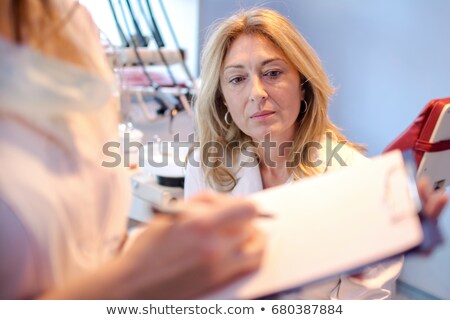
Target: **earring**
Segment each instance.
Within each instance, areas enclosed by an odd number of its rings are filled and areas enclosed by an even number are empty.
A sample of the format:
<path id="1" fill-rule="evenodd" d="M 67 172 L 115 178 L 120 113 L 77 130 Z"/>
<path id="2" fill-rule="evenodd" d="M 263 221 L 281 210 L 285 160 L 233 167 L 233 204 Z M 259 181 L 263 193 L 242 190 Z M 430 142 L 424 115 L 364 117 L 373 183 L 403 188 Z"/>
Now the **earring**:
<path id="1" fill-rule="evenodd" d="M 306 100 L 302 100 L 301 106 L 302 106 L 304 102 L 304 108 L 300 108 L 302 109 L 302 113 L 305 114 L 306 114 L 308 110 L 308 106 L 309 107 L 307 102 Z"/>
<path id="2" fill-rule="evenodd" d="M 307 102 L 305 101 L 307 100 L 302 100 L 300 104 L 300 111 L 298 116 L 298 120 L 300 121 L 303 120 L 304 117 L 308 111 L 308 107 L 309 107 Z"/>
<path id="3" fill-rule="evenodd" d="M 230 115 L 229 111 L 227 111 L 224 117 L 225 122 L 227 125 L 231 125 L 232 123 L 231 115 Z M 228 119 L 229 118 L 231 119 Z"/>

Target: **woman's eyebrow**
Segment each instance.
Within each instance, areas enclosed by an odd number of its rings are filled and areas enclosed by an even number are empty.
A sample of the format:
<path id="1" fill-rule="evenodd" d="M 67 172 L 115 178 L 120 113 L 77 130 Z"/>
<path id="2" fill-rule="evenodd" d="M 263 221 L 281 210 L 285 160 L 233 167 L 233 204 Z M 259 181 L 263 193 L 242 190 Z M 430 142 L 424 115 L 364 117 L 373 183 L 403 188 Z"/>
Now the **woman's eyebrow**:
<path id="1" fill-rule="evenodd" d="M 272 58 L 270 59 L 264 60 L 261 64 L 261 66 L 264 66 L 273 62 L 280 62 L 285 63 L 287 62 L 283 59 L 279 58 Z M 223 70 L 225 72 L 226 70 L 235 68 L 238 69 L 243 69 L 244 67 L 244 65 L 240 64 L 233 64 L 235 65 L 230 65 L 225 67 Z"/>
<path id="2" fill-rule="evenodd" d="M 240 64 L 235 64 L 237 65 L 230 65 L 225 67 L 223 71 L 226 71 L 227 69 L 231 69 L 235 68 L 242 69 L 244 68 L 244 66 Z"/>
<path id="3" fill-rule="evenodd" d="M 264 66 L 273 62 L 281 62 L 286 64 L 286 61 L 284 59 L 278 58 L 271 58 L 273 59 L 268 59 L 263 61 L 261 64 L 263 66 Z"/>

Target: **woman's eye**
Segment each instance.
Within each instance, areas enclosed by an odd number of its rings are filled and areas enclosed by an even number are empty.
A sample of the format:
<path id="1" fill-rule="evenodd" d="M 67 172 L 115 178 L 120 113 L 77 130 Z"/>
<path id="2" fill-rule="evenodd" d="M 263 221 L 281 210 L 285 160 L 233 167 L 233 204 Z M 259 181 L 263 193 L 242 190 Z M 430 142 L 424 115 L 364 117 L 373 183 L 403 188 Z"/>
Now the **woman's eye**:
<path id="1" fill-rule="evenodd" d="M 277 78 L 282 72 L 278 70 L 272 70 L 267 72 L 266 71 L 265 76 L 267 76 L 272 79 Z"/>
<path id="2" fill-rule="evenodd" d="M 236 76 L 238 77 L 233 77 L 229 82 L 233 84 L 237 84 L 244 80 L 244 77 L 240 76 Z"/>

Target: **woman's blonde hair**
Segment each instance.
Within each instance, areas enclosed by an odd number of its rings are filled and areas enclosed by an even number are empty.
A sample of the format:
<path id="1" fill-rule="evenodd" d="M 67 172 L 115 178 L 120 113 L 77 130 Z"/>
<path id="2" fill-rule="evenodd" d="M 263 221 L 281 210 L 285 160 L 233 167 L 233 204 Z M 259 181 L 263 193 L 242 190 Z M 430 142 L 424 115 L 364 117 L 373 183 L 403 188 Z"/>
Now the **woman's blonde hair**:
<path id="1" fill-rule="evenodd" d="M 346 140 L 337 127 L 333 125 L 328 116 L 328 103 L 335 90 L 330 84 L 316 53 L 288 19 L 275 11 L 267 9 L 253 9 L 240 12 L 221 22 L 213 30 L 202 52 L 201 61 L 202 68 L 201 73 L 202 84 L 194 104 L 198 138 L 200 142 L 200 162 L 208 184 L 214 189 L 224 191 L 231 191 L 236 185 L 236 170 L 225 165 L 223 160 L 231 158 L 237 161 L 239 157 L 233 154 L 237 149 L 230 148 L 230 143 L 237 142 L 241 145 L 251 145 L 251 138 L 245 134 L 233 123 L 227 124 L 224 118 L 227 111 L 220 86 L 220 76 L 223 66 L 223 62 L 233 41 L 242 34 L 252 34 L 262 36 L 269 40 L 279 48 L 300 74 L 300 80 L 305 93 L 304 98 L 307 104 L 306 113 L 298 120 L 301 121 L 288 158 L 299 163 L 292 170 L 296 178 L 318 174 L 317 169 L 309 165 L 307 152 L 301 152 L 308 142 L 320 140 L 324 133 L 329 131 L 334 134 L 336 140 Z M 211 158 L 205 146 L 218 143 L 225 152 L 221 162 L 213 166 L 205 165 L 206 160 Z M 295 160 L 296 155 L 301 157 Z"/>

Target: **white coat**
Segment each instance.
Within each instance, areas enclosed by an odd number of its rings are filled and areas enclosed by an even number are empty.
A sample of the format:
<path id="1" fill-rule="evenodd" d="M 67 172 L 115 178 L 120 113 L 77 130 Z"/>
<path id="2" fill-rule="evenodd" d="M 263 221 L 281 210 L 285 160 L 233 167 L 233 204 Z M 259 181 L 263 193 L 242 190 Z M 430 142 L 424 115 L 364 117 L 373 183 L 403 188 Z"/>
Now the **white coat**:
<path id="1" fill-rule="evenodd" d="M 32 298 L 56 286 L 62 286 L 86 273 L 96 269 L 118 254 L 126 232 L 126 214 L 130 199 L 129 180 L 121 170 L 102 167 L 102 147 L 105 142 L 117 140 L 117 113 L 110 90 L 112 74 L 104 58 L 103 50 L 98 41 L 96 30 L 86 12 L 78 8 L 62 32 L 83 31 L 81 50 L 85 47 L 95 72 L 43 55 L 28 47 L 16 45 L 0 37 L 0 132 L 0 151 L 2 158 L 0 169 L 0 299 Z M 58 1 L 58 6 L 72 6 L 72 0 Z"/>

